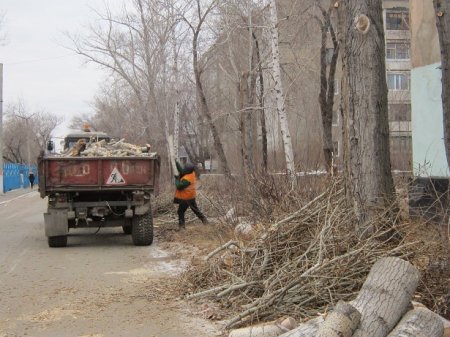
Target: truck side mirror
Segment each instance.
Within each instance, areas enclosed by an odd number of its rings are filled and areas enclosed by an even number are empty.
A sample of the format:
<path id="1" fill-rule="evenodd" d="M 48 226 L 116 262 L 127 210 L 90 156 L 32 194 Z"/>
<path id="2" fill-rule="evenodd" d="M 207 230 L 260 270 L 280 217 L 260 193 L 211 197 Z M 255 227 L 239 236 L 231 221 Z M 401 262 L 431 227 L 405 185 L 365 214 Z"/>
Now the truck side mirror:
<path id="1" fill-rule="evenodd" d="M 50 140 L 50 141 L 47 142 L 47 149 L 50 153 L 51 152 L 54 150 L 54 142 Z"/>

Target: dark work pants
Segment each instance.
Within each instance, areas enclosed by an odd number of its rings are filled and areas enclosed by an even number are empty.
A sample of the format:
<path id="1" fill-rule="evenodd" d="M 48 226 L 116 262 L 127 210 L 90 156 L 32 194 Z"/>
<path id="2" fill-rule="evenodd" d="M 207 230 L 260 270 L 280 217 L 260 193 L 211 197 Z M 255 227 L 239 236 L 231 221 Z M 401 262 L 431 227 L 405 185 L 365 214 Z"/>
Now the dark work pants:
<path id="1" fill-rule="evenodd" d="M 178 212 L 177 210 L 179 220 L 179 224 L 180 226 L 184 226 L 185 222 L 185 213 L 188 208 L 192 208 L 191 209 L 202 222 L 206 222 L 206 218 L 199 209 L 195 199 L 191 199 L 193 200 L 180 200 L 179 203 Z"/>

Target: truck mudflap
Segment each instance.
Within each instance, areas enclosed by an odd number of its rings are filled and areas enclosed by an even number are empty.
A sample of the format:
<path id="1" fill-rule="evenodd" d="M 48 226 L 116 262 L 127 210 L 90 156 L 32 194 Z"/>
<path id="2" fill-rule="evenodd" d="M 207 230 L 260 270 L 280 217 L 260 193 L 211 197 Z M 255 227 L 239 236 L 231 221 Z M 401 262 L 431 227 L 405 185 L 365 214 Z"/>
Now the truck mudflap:
<path id="1" fill-rule="evenodd" d="M 68 210 L 51 210 L 44 214 L 45 228 L 45 235 L 48 237 L 63 236 L 68 234 Z"/>
<path id="2" fill-rule="evenodd" d="M 141 206 L 136 206 L 135 209 L 135 215 L 143 215 L 147 213 L 151 210 L 150 203 L 150 202 L 147 203 Z"/>

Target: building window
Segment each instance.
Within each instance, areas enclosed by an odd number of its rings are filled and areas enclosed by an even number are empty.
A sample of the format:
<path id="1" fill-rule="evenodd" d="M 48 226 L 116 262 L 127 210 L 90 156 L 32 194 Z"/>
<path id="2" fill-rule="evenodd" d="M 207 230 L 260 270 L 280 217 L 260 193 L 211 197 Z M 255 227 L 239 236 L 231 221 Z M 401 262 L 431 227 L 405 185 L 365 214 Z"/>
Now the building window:
<path id="1" fill-rule="evenodd" d="M 391 90 L 409 90 L 409 75 L 405 73 L 388 73 L 387 75 L 387 79 L 388 89 Z"/>
<path id="2" fill-rule="evenodd" d="M 389 114 L 389 121 L 404 121 L 408 122 L 411 121 L 411 105 L 409 104 L 389 104 L 388 108 Z"/>
<path id="3" fill-rule="evenodd" d="M 409 53 L 410 48 L 409 43 L 405 42 L 390 42 L 386 44 L 386 58 L 389 60 L 409 60 L 410 58 L 410 51 Z"/>
<path id="4" fill-rule="evenodd" d="M 332 125 L 335 126 L 339 126 L 339 112 L 337 110 L 333 110 L 332 117 Z"/>
<path id="5" fill-rule="evenodd" d="M 409 13 L 407 9 L 403 9 L 401 10 L 395 10 L 387 11 L 386 14 L 386 29 L 389 30 L 409 30 Z"/>

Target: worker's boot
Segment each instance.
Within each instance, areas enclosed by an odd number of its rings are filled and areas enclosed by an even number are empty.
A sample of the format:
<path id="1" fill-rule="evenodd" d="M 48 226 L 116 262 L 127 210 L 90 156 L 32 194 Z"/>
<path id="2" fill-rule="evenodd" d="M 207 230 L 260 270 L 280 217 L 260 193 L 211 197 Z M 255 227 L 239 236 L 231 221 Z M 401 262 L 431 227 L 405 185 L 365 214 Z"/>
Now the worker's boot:
<path id="1" fill-rule="evenodd" d="M 183 222 L 179 222 L 178 229 L 177 229 L 178 231 L 183 230 L 187 229 L 186 228 L 185 223 Z"/>

